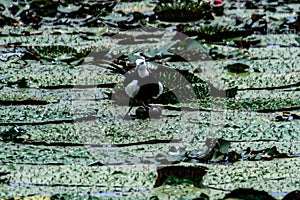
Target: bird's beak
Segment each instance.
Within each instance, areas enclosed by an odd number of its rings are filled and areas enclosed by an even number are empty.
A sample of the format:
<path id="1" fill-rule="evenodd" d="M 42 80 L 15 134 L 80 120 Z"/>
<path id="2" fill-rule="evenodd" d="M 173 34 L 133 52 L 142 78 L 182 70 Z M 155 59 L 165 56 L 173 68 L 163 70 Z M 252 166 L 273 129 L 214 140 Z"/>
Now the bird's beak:
<path id="1" fill-rule="evenodd" d="M 150 74 L 151 73 L 151 69 L 148 67 L 147 66 L 147 70 Z"/>

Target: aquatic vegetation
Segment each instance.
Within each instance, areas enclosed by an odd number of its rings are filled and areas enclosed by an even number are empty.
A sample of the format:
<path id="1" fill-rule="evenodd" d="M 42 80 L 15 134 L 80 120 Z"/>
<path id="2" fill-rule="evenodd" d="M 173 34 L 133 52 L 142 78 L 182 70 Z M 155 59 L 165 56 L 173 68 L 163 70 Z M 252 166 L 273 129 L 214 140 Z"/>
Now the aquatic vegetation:
<path id="1" fill-rule="evenodd" d="M 197 39 L 202 40 L 200 39 L 204 39 L 207 41 L 212 41 L 214 42 L 221 41 L 224 39 L 240 37 L 245 37 L 251 35 L 255 31 L 251 30 L 242 29 L 230 26 L 219 25 L 207 24 L 209 25 L 204 24 L 203 25 L 193 26 L 187 26 L 181 25 L 177 26 L 177 30 L 182 32 L 190 36 L 197 36 Z"/>
<path id="2" fill-rule="evenodd" d="M 176 22 L 181 22 L 196 21 L 208 16 L 210 16 L 212 11 L 209 3 L 205 1 L 201 1 L 200 3 L 196 2 L 191 2 L 169 3 L 162 3 L 157 5 L 154 10 L 155 14 L 157 15 L 159 20 L 163 21 Z"/>
<path id="3" fill-rule="evenodd" d="M 144 199 L 222 199 L 232 197 L 246 198 L 241 193 L 253 198 L 274 199 L 297 197 L 299 186 L 300 77 L 299 58 L 299 1 L 223 1 L 219 15 L 215 6 L 204 0 L 200 1 L 102 1 L 86 0 L 82 1 L 66 0 L 62 1 L 32 0 L 23 1 L 0 0 L 0 156 L 1 168 L 0 172 L 1 198 L 15 198 L 58 199 L 62 198 L 91 199 L 115 198 Z M 158 111 L 146 117 L 144 108 L 137 108 L 137 112 L 132 112 L 130 120 L 123 119 L 128 107 L 129 100 L 123 85 L 124 77 L 119 72 L 127 73 L 135 68 L 137 53 L 145 57 L 152 70 L 162 67 L 157 75 L 164 85 L 164 90 L 158 98 L 148 103 Z"/>

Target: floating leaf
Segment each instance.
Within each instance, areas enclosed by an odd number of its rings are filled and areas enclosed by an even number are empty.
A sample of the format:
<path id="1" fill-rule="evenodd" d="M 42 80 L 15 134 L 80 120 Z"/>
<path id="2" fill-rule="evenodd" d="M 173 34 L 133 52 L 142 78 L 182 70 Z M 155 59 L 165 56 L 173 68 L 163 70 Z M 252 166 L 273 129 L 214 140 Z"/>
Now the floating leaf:
<path id="1" fill-rule="evenodd" d="M 4 80 L 12 77 L 11 75 L 0 75 L 0 80 Z"/>
<path id="2" fill-rule="evenodd" d="M 0 134 L 0 140 L 6 142 L 10 141 L 14 141 L 17 140 L 18 137 L 26 133 L 26 132 L 23 128 L 19 127 L 12 127 L 7 130 L 2 131 Z"/>
<path id="3" fill-rule="evenodd" d="M 230 64 L 225 67 L 227 69 L 231 72 L 238 73 L 246 72 L 249 68 L 250 67 L 246 64 L 242 63 L 232 63 L 234 64 Z"/>

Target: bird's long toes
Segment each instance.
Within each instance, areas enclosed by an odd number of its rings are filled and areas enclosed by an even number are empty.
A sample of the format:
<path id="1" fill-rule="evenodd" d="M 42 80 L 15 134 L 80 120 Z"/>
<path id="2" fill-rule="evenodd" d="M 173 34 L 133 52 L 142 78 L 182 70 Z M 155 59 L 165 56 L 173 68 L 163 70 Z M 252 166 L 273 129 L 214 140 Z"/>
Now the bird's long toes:
<path id="1" fill-rule="evenodd" d="M 124 114 L 123 120 L 131 120 L 132 118 L 130 114 L 126 114 L 125 116 Z"/>

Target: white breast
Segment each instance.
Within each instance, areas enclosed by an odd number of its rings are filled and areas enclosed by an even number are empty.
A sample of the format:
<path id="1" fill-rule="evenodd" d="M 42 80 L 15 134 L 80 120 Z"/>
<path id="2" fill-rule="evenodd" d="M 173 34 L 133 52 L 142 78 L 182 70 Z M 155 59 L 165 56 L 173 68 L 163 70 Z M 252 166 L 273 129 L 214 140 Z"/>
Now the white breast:
<path id="1" fill-rule="evenodd" d="M 138 84 L 138 80 L 134 80 L 132 81 L 125 87 L 125 91 L 128 96 L 132 98 L 136 96 L 140 88 L 140 86 Z"/>
<path id="2" fill-rule="evenodd" d="M 147 64 L 145 60 L 146 59 L 137 59 L 136 62 L 136 70 L 138 73 L 139 77 L 144 78 L 150 75 L 150 74 L 147 68 L 148 68 Z"/>

